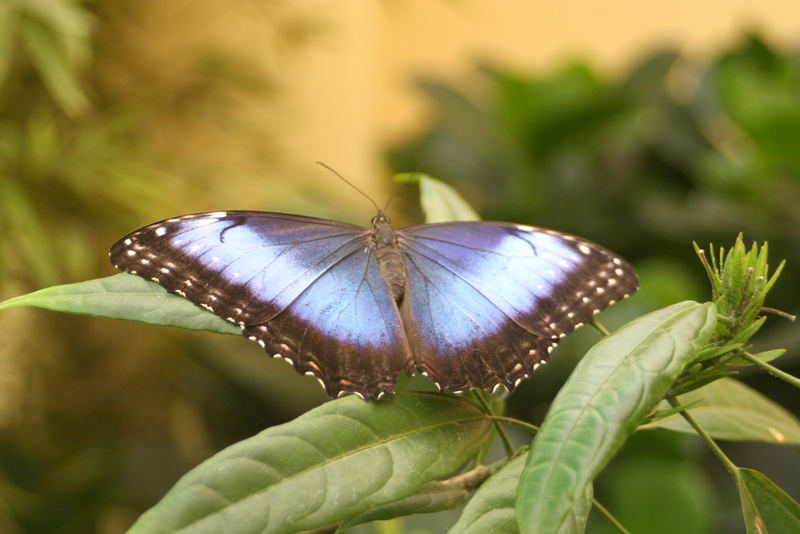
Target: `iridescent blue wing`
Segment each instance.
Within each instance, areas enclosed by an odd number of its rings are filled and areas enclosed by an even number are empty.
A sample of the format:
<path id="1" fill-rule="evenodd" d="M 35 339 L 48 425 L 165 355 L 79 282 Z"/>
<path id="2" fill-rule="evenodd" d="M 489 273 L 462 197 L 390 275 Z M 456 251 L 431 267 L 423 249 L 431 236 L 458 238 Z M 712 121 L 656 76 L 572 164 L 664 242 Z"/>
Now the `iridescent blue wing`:
<path id="1" fill-rule="evenodd" d="M 576 237 L 540 228 L 496 222 L 457 222 L 409 227 L 398 231 L 399 244 L 406 266 L 408 285 L 400 310 L 417 369 L 431 377 L 443 390 L 456 391 L 478 388 L 492 390 L 501 385 L 511 390 L 543 362 L 560 338 L 591 319 L 594 314 L 634 292 L 638 286 L 637 274 L 628 263 L 603 247 Z"/>
<path id="2" fill-rule="evenodd" d="M 383 392 L 393 390 L 397 373 L 408 370 L 409 353 L 398 312 L 383 280 L 367 229 L 322 219 L 266 212 L 228 211 L 189 215 L 161 221 L 142 228 L 120 239 L 111 249 L 110 260 L 117 268 L 149 279 L 226 319 L 240 325 L 245 336 L 261 345 L 272 355 L 288 360 L 299 372 L 316 376 L 331 397 L 349 391 L 364 396 L 378 396 Z"/>

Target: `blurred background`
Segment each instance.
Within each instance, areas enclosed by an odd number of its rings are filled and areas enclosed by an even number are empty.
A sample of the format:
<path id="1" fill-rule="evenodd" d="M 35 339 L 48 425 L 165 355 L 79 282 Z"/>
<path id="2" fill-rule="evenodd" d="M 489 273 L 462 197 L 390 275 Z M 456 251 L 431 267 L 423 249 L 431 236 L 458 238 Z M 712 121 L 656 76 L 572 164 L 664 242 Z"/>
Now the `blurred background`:
<path id="1" fill-rule="evenodd" d="M 0 0 L 0 300 L 48 286 L 114 274 L 106 253 L 115 240 L 132 229 L 175 214 L 218 209 L 258 209 L 294 212 L 367 224 L 374 208 L 313 161 L 324 160 L 381 203 L 393 192 L 392 173 L 420 169 L 452 184 L 487 218 L 541 225 L 586 236 L 632 260 L 641 275 L 642 291 L 604 314 L 607 326 L 616 327 L 635 316 L 682 299 L 708 299 L 709 289 L 690 242 L 730 245 L 740 231 L 747 241 L 769 241 L 772 266 L 785 257 L 789 264 L 767 304 L 796 314 L 800 307 L 800 3 L 779 0 L 648 3 L 628 0 L 537 2 L 506 0 L 309 1 L 267 0 Z M 240 338 L 185 332 L 29 309 L 0 312 L 0 533 L 120 533 L 187 470 L 225 446 L 292 418 L 326 400 L 319 386 Z M 697 439 L 660 432 L 637 434 L 598 481 L 595 495 L 635 533 L 743 533 L 734 484 Z M 599 335 L 583 328 L 566 340 L 547 366 L 509 398 L 508 413 L 537 423 L 574 363 Z M 762 470 L 795 498 L 800 498 L 800 463 L 797 448 L 726 443 L 723 448 L 740 464 Z M 777 364 L 797 376 L 800 372 L 800 328 L 774 317 L 757 337 L 758 349 L 788 348 Z M 444 533 L 452 514 L 364 527 L 360 532 Z M 798 415 L 798 394 L 762 373 L 746 372 L 741 378 Z M 421 221 L 414 191 L 405 191 L 389 210 L 400 226 Z M 608 524 L 593 515 L 590 532 L 609 533 Z"/>

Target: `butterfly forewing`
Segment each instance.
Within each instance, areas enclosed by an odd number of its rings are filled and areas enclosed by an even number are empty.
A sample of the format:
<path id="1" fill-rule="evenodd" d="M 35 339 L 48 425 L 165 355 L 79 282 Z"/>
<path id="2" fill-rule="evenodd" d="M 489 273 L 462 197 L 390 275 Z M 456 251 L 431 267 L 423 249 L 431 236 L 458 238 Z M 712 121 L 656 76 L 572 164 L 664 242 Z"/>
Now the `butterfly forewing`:
<path id="1" fill-rule="evenodd" d="M 515 322 L 492 302 L 490 295 L 483 294 L 457 272 L 444 267 L 423 251 L 406 250 L 404 255 L 408 280 L 408 287 L 401 305 L 401 312 L 417 370 L 429 376 L 442 390 L 459 392 L 475 388 L 493 390 L 498 384 L 512 390 L 520 380 L 529 375 L 546 356 L 548 347 L 554 343 L 551 339 L 531 334 Z"/>
<path id="2" fill-rule="evenodd" d="M 153 223 L 126 236 L 113 246 L 110 255 L 111 262 L 120 269 L 149 279 L 226 319 L 241 325 L 246 336 L 262 345 L 270 354 L 288 359 L 299 372 L 316 376 L 332 397 L 343 391 L 375 396 L 393 388 L 396 374 L 407 370 L 408 352 L 397 310 L 383 283 L 373 248 L 369 247 L 369 230 L 328 220 L 274 213 L 230 211 L 189 215 Z"/>
<path id="3" fill-rule="evenodd" d="M 315 218 L 259 212 L 231 211 L 195 214 L 165 220 L 144 227 L 120 239 L 111 249 L 110 260 L 117 268 L 150 279 L 225 318 L 240 324 L 256 324 L 268 320 L 291 303 L 317 276 L 354 246 L 360 246 L 367 232 L 363 228 Z"/>

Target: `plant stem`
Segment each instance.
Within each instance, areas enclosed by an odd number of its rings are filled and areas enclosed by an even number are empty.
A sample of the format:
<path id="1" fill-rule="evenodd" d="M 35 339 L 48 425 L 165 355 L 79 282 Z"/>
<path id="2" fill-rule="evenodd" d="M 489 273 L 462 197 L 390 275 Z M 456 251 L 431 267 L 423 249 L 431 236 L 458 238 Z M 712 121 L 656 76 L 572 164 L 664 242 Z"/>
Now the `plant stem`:
<path id="1" fill-rule="evenodd" d="M 800 379 L 789 374 L 777 368 L 766 362 L 760 360 L 748 352 L 746 351 L 742 351 L 738 355 L 743 358 L 760 367 L 775 377 L 788 383 L 799 389 L 800 389 Z"/>
<path id="2" fill-rule="evenodd" d="M 614 526 L 618 531 L 624 534 L 630 534 L 620 522 L 603 506 L 595 499 L 593 497 L 593 503 L 594 507 L 598 509 Z"/>
<path id="3" fill-rule="evenodd" d="M 609 335 L 609 331 L 595 318 L 597 317 L 592 317 L 591 322 L 592 326 L 593 326 L 598 330 L 600 331 L 602 335 L 607 336 Z"/>
<path id="4" fill-rule="evenodd" d="M 512 457 L 514 455 L 515 451 L 514 447 L 509 438 L 500 424 L 495 418 L 498 417 L 493 414 L 491 407 L 484 397 L 482 391 L 477 391 L 475 396 L 486 412 L 491 420 L 503 444 L 506 453 L 508 457 Z"/>
<path id="5" fill-rule="evenodd" d="M 538 427 L 524 421 L 504 416 L 490 415 L 490 419 L 496 422 L 501 422 L 513 425 L 527 430 L 533 433 L 538 432 Z"/>
<path id="6" fill-rule="evenodd" d="M 780 310 L 765 306 L 761 306 L 761 311 L 777 315 L 782 317 L 792 322 L 796 321 L 796 316 Z"/>
<path id="7" fill-rule="evenodd" d="M 680 409 L 680 414 L 707 444 L 712 451 L 720 460 L 736 480 L 738 468 L 724 453 L 714 441 L 711 437 L 694 419 L 685 409 Z M 675 396 L 670 395 L 665 398 L 673 408 L 680 408 L 680 405 Z"/>

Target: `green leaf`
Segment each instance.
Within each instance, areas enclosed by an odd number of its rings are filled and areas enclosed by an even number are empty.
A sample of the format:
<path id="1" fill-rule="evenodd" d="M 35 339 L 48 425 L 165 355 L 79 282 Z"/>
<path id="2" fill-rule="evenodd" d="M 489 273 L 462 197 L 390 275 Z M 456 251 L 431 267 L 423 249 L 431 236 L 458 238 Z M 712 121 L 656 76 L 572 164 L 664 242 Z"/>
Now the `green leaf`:
<path id="1" fill-rule="evenodd" d="M 385 400 L 366 402 L 352 396 L 331 401 L 286 424 L 270 428 L 217 454 L 184 476 L 157 505 L 142 516 L 129 531 L 133 534 L 149 534 L 175 532 L 216 533 L 258 532 L 264 534 L 290 533 L 329 525 L 364 512 L 368 509 L 407 497 L 427 483 L 452 473 L 478 449 L 489 434 L 490 424 L 479 406 L 462 398 L 437 394 L 397 394 Z"/>
<path id="2" fill-rule="evenodd" d="M 517 511 L 521 531 L 540 534 L 557 533 L 567 519 L 568 514 L 585 489 L 644 418 L 659 402 L 687 363 L 691 361 L 699 347 L 708 341 L 716 322 L 715 307 L 710 303 L 683 302 L 646 315 L 627 324 L 592 347 L 577 366 L 554 400 L 534 441 L 519 485 Z"/>
<path id="3" fill-rule="evenodd" d="M 432 223 L 454 221 L 465 221 L 480 220 L 480 217 L 465 199 L 454 189 L 446 183 L 422 173 L 403 173 L 395 175 L 395 180 L 402 182 L 419 182 L 422 209 L 427 223 Z"/>
<path id="4" fill-rule="evenodd" d="M 778 358 L 786 353 L 786 349 L 774 349 L 770 350 L 764 351 L 751 355 L 761 361 L 766 363 Z M 742 358 L 738 358 L 732 361 L 734 364 L 749 365 L 753 363 Z"/>
<path id="5" fill-rule="evenodd" d="M 365 523 L 380 520 L 386 520 L 414 514 L 429 513 L 457 508 L 463 505 L 471 494 L 467 489 L 443 482 L 434 481 L 423 485 L 411 495 L 400 500 L 376 507 L 354 518 L 347 520 L 342 527 L 348 528 Z"/>
<path id="6" fill-rule="evenodd" d="M 480 534 L 488 532 L 503 534 L 515 534 L 519 532 L 516 519 L 515 510 L 516 495 L 519 478 L 525 464 L 527 452 L 511 460 L 480 486 L 465 507 L 459 519 L 447 533 L 452 534 Z"/>
<path id="7" fill-rule="evenodd" d="M 800 532 L 800 505 L 790 497 L 761 473 L 752 469 L 738 468 L 736 475 L 747 533 L 752 534 L 779 534 Z"/>
<path id="8" fill-rule="evenodd" d="M 480 486 L 465 507 L 458 521 L 447 533 L 452 534 L 481 534 L 487 532 L 502 534 L 518 534 L 519 530 L 515 510 L 519 478 L 525 464 L 528 453 L 524 453 L 510 461 Z M 578 499 L 559 533 L 563 534 L 584 532 L 592 504 L 592 486 L 590 483 Z"/>
<path id="9" fill-rule="evenodd" d="M 714 438 L 737 441 L 757 441 L 782 444 L 800 445 L 800 421 L 784 408 L 743 383 L 730 378 L 724 378 L 677 397 L 681 405 L 691 405 L 689 411 L 694 419 Z M 661 428 L 695 434 L 695 430 L 677 413 L 640 427 L 644 429 Z M 658 409 L 667 409 L 669 404 L 663 401 Z"/>
<path id="10" fill-rule="evenodd" d="M 59 35 L 36 18 L 25 17 L 21 20 L 20 31 L 21 40 L 38 72 L 51 95 L 66 114 L 74 118 L 84 111 L 88 106 L 88 101 L 81 88 L 70 61 Z"/>
<path id="11" fill-rule="evenodd" d="M 4 309 L 23 306 L 34 306 L 62 312 L 86 314 L 108 318 L 143 322 L 156 325 L 239 335 L 241 331 L 239 327 L 195 305 L 183 298 L 169 293 L 159 285 L 134 275 L 123 273 L 111 277 L 52 287 L 10 299 L 0 303 L 0 309 Z"/>
<path id="12" fill-rule="evenodd" d="M 15 50 L 15 44 L 14 40 L 16 21 L 12 14 L 12 5 L 8 2 L 4 2 L 0 4 L 0 87 L 2 87 L 10 70 Z"/>
<path id="13" fill-rule="evenodd" d="M 582 534 L 586 529 L 588 521 L 588 517 L 592 507 L 593 501 L 593 486 L 590 482 L 577 497 L 565 520 L 558 531 L 558 534 Z"/>

